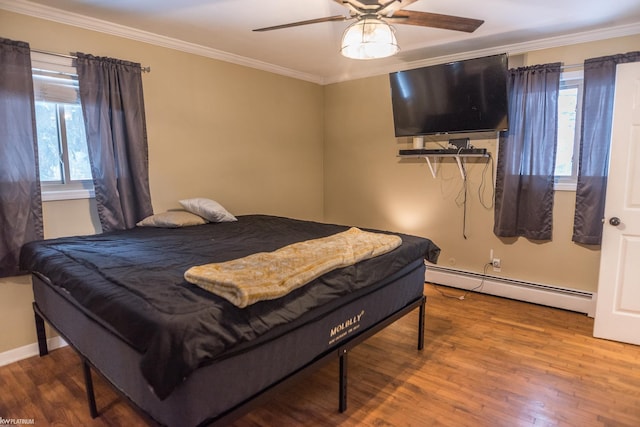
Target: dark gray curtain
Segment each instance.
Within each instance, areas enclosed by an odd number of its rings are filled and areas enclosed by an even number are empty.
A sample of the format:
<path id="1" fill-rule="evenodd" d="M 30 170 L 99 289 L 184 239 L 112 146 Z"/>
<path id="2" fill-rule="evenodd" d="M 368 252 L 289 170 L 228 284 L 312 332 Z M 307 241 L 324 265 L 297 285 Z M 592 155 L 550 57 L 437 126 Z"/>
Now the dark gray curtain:
<path id="1" fill-rule="evenodd" d="M 584 64 L 584 89 L 582 113 L 582 129 L 578 180 L 577 185 L 573 235 L 572 240 L 578 243 L 600 245 L 602 236 L 605 199 L 607 182 L 615 84 L 616 70 L 616 65 L 622 63 L 640 61 L 640 52 L 629 53 L 590 59 L 586 60 Z"/>
<path id="2" fill-rule="evenodd" d="M 132 228 L 139 221 L 152 213 L 148 174 L 148 155 L 144 105 L 140 64 L 109 58 L 99 57 L 78 53 L 77 67 L 80 95 L 84 117 L 98 213 L 103 232 Z"/>
<path id="3" fill-rule="evenodd" d="M 500 134 L 499 141 L 494 226 L 494 234 L 500 237 L 510 237 L 521 236 L 536 240 L 550 240 L 552 236 L 552 218 L 555 159 L 557 139 L 557 105 L 561 67 L 561 63 L 555 63 L 514 69 L 509 70 L 508 90 L 509 94 L 509 130 Z"/>
<path id="4" fill-rule="evenodd" d="M 43 238 L 43 226 L 36 135 L 35 108 L 29 44 L 0 38 L 0 278 L 19 274 L 19 252 L 24 243 Z"/>

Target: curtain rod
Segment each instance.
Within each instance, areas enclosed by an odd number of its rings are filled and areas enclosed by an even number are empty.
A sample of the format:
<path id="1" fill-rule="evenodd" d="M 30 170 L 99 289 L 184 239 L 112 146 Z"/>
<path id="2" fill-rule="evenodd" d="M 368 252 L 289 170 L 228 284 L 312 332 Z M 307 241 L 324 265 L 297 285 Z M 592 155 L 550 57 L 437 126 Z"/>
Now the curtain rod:
<path id="1" fill-rule="evenodd" d="M 77 59 L 77 55 L 72 55 L 53 52 L 36 49 L 29 49 L 33 52 L 51 55 L 70 59 Z M 143 73 L 150 72 L 151 72 L 151 67 L 149 66 L 146 67 L 140 66 L 140 68 Z"/>

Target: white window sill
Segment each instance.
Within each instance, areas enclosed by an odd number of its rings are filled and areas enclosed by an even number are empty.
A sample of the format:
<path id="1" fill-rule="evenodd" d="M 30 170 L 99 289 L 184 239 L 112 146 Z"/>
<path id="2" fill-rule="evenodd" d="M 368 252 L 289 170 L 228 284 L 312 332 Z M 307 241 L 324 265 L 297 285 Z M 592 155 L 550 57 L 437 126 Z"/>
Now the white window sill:
<path id="1" fill-rule="evenodd" d="M 67 200 L 84 199 L 95 198 L 95 193 L 93 189 L 81 189 L 59 190 L 50 190 L 42 189 L 42 202 Z"/>
<path id="2" fill-rule="evenodd" d="M 574 181 L 574 183 L 566 182 L 555 182 L 554 185 L 554 190 L 557 191 L 570 191 L 575 192 L 577 187 L 577 185 Z"/>

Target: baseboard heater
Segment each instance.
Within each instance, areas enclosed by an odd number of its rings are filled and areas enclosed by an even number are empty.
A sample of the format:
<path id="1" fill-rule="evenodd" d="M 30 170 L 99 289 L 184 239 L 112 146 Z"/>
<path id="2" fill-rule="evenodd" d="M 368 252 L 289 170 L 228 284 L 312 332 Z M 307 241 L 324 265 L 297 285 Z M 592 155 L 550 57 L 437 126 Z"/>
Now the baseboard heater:
<path id="1" fill-rule="evenodd" d="M 595 314 L 595 293 L 567 288 L 529 282 L 471 272 L 439 266 L 427 263 L 425 278 L 426 282 L 467 290 L 474 290 L 478 292 L 538 304 L 587 314 L 592 318 Z"/>

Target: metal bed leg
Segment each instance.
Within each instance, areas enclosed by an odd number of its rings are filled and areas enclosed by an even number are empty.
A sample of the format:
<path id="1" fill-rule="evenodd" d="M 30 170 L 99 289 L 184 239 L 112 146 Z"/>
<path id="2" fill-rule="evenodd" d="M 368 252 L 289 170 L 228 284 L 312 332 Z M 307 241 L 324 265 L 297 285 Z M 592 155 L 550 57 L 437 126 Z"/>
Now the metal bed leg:
<path id="1" fill-rule="evenodd" d="M 46 333 L 44 320 L 39 314 L 34 301 L 33 305 L 36 331 L 39 351 L 39 355 L 42 357 L 48 354 L 48 349 Z"/>
<path id="2" fill-rule="evenodd" d="M 341 353 L 339 360 L 339 377 L 340 375 L 339 384 L 339 412 L 342 413 L 346 411 L 347 407 L 347 350 L 342 348 Z"/>
<path id="3" fill-rule="evenodd" d="M 90 366 L 87 361 L 83 358 L 82 362 L 83 370 L 85 381 L 85 385 L 90 414 L 93 419 L 98 418 L 98 413 L 95 398 Z"/>
<path id="4" fill-rule="evenodd" d="M 424 338 L 425 320 L 426 296 L 423 296 L 421 306 L 420 304 L 419 313 L 418 338 L 418 350 L 422 350 L 424 346 Z"/>

